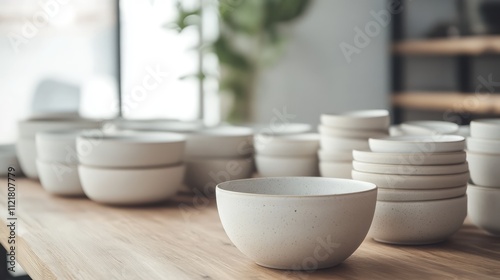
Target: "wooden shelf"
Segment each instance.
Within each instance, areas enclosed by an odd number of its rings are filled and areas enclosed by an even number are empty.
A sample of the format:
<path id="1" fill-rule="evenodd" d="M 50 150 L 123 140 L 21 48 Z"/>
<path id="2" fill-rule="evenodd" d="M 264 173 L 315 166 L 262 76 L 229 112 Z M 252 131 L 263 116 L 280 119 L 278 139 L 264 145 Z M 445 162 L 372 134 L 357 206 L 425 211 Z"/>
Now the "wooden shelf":
<path id="1" fill-rule="evenodd" d="M 393 105 L 403 108 L 439 111 L 449 111 L 458 113 L 463 112 L 479 114 L 500 114 L 500 94 L 479 93 L 477 94 L 467 94 L 456 92 L 405 92 L 401 93 L 397 93 L 392 96 Z"/>
<path id="2" fill-rule="evenodd" d="M 450 240 L 436 245 L 420 246 L 395 246 L 380 244 L 368 237 L 353 255 L 337 267 L 310 272 L 297 272 L 268 269 L 257 265 L 238 250 L 227 237 L 220 222 L 214 200 L 198 200 L 192 196 L 180 195 L 170 202 L 146 207 L 112 207 L 100 205 L 84 198 L 64 198 L 51 195 L 43 190 L 38 182 L 25 179 L 17 179 L 16 206 L 15 212 L 17 217 L 16 255 L 19 262 L 33 279 L 243 279 L 306 279 L 310 280 L 335 279 L 441 279 L 445 278 L 462 279 L 499 279 L 500 244 L 497 238 L 488 235 L 467 222 Z M 8 240 L 7 179 L 0 179 L 0 200 L 0 240 L 3 246 L 9 247 Z"/>
<path id="3" fill-rule="evenodd" d="M 462 37 L 438 39 L 418 40 L 412 40 L 395 43 L 393 46 L 393 52 L 399 54 L 422 55 L 476 55 L 492 53 L 500 54 L 500 36 L 473 36 L 469 37 Z"/>

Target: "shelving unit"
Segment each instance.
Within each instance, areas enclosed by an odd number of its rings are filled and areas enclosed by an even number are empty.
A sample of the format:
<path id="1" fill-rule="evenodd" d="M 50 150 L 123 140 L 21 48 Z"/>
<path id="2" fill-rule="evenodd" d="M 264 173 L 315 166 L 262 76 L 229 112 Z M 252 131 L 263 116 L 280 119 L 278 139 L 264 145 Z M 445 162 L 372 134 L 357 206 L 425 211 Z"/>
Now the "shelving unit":
<path id="1" fill-rule="evenodd" d="M 404 93 L 395 93 L 392 98 L 393 105 L 403 108 L 437 111 L 460 113 L 485 114 L 500 114 L 500 95 L 483 93 L 477 94 L 466 94 L 459 92 L 404 92 Z"/>
<path id="2" fill-rule="evenodd" d="M 430 111 L 447 113 L 451 112 L 457 114 L 462 124 L 468 124 L 472 115 L 500 115 L 500 94 L 493 93 L 475 93 L 475 88 L 472 82 L 472 59 L 484 55 L 500 55 L 500 35 L 480 35 L 431 39 L 422 39 L 414 40 L 405 38 L 404 12 L 395 15 L 393 22 L 392 69 L 393 82 L 392 86 L 393 92 L 392 100 L 395 124 L 403 121 L 403 111 L 410 109 L 424 111 Z M 408 91 L 403 84 L 405 74 L 403 64 L 405 58 L 410 56 L 443 57 L 453 57 L 457 59 L 456 76 L 458 91 L 451 92 L 441 91 L 426 91 L 414 90 Z M 463 1 L 457 1 L 458 9 L 463 8 Z M 465 30 L 463 22 L 461 22 L 461 28 Z"/>
<path id="3" fill-rule="evenodd" d="M 471 36 L 469 37 L 462 37 L 438 39 L 420 40 L 412 40 L 395 43 L 393 46 L 393 51 L 395 54 L 406 55 L 469 55 L 500 54 L 500 36 Z"/>

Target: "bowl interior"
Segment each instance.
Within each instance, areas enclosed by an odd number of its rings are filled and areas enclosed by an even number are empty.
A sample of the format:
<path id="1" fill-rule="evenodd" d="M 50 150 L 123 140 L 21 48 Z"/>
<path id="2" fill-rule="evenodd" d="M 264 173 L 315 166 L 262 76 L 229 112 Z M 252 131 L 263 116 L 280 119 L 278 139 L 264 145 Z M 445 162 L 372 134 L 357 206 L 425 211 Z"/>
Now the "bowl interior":
<path id="1" fill-rule="evenodd" d="M 223 191 L 249 195 L 278 196 L 302 196 L 306 197 L 317 196 L 344 195 L 373 191 L 377 188 L 375 184 L 365 182 L 346 179 L 328 178 L 302 177 L 277 177 L 275 178 L 257 178 L 231 181 L 219 184 L 216 188 Z"/>

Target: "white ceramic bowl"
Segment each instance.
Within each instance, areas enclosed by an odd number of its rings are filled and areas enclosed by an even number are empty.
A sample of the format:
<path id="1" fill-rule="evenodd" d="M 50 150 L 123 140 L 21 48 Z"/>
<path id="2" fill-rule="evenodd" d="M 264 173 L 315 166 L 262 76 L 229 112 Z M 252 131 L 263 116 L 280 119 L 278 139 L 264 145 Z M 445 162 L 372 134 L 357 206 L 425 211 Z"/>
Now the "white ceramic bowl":
<path id="1" fill-rule="evenodd" d="M 370 226 L 374 211 L 377 190 L 375 185 L 369 183 L 343 179 L 303 177 L 287 177 L 283 178 L 263 178 L 232 181 L 219 184 L 216 190 L 217 206 L 221 222 L 230 240 L 242 253 L 260 265 L 278 269 L 311 270 L 330 267 L 337 265 L 349 257 L 359 246 L 365 237 Z"/>
<path id="2" fill-rule="evenodd" d="M 482 119 L 476 120 L 471 121 L 470 128 L 470 133 L 471 137 L 488 139 L 500 140 L 500 119 Z"/>
<path id="3" fill-rule="evenodd" d="M 253 152 L 253 130 L 247 127 L 225 126 L 210 128 L 199 131 L 190 135 L 186 145 L 186 155 L 189 157 L 226 158 L 245 157 L 251 155 Z"/>
<path id="4" fill-rule="evenodd" d="M 16 147 L 16 151 L 18 160 L 20 165 L 23 172 L 28 178 L 33 179 L 38 179 L 38 174 L 36 166 L 36 159 L 37 155 L 36 148 L 36 144 L 34 139 L 21 139 L 23 138 L 17 140 Z"/>
<path id="5" fill-rule="evenodd" d="M 255 134 L 263 134 L 269 136 L 291 135 L 294 134 L 302 134 L 311 131 L 311 125 L 303 123 L 293 123 L 285 122 L 279 123 L 272 122 L 265 124 L 244 124 L 243 126 L 252 128 Z"/>
<path id="6" fill-rule="evenodd" d="M 37 133 L 36 138 L 36 143 L 37 157 L 43 161 L 63 163 L 69 165 L 74 165 L 78 164 L 78 158 L 76 148 L 76 137 L 84 131 L 81 130 L 61 130 L 59 131 L 46 131 Z"/>
<path id="7" fill-rule="evenodd" d="M 467 192 L 468 198 L 468 215 L 472 223 L 489 233 L 493 235 L 500 236 L 500 188 L 492 188 L 482 187 L 471 184 L 469 184 Z"/>
<path id="8" fill-rule="evenodd" d="M 190 190 L 197 190 L 205 195 L 209 195 L 213 194 L 217 184 L 231 180 L 250 178 L 252 175 L 254 170 L 253 157 L 249 157 L 247 158 L 223 159 L 205 159 L 207 158 L 189 159 L 186 160 L 186 168 L 185 183 Z"/>
<path id="9" fill-rule="evenodd" d="M 387 164 L 418 165 L 448 165 L 464 163 L 466 160 L 466 155 L 465 151 L 442 153 L 423 153 L 419 152 L 415 153 L 380 153 L 368 151 L 363 151 L 353 150 L 353 157 L 356 161 L 361 162 L 380 164 Z"/>
<path id="10" fill-rule="evenodd" d="M 371 137 L 386 137 L 390 135 L 387 129 L 383 130 L 358 130 L 346 129 L 342 129 L 331 127 L 324 125 L 319 125 L 318 128 L 319 133 L 328 136 L 337 137 L 358 138 L 367 139 Z"/>
<path id="11" fill-rule="evenodd" d="M 86 132 L 78 137 L 76 142 L 79 162 L 84 165 L 98 167 L 116 168 L 129 167 L 147 167 L 173 165 L 182 162 L 184 157 L 185 137 L 181 134 L 165 132 L 122 132 L 110 134 L 90 134 Z"/>
<path id="12" fill-rule="evenodd" d="M 201 130 L 205 128 L 204 124 L 200 121 L 181 121 L 173 119 L 151 119 L 139 120 L 121 119 L 119 120 L 115 120 L 114 123 L 118 129 L 125 130 L 153 131 L 174 132 L 185 134 L 189 134 Z"/>
<path id="13" fill-rule="evenodd" d="M 459 129 L 459 125 L 451 122 L 441 121 L 408 121 L 410 122 L 405 122 L 401 124 L 401 128 L 405 134 L 410 135 L 422 135 L 443 134 L 455 134 Z"/>
<path id="14" fill-rule="evenodd" d="M 459 164 L 451 165 L 431 165 L 427 166 L 421 165 L 398 165 L 378 164 L 352 161 L 353 169 L 358 171 L 372 173 L 384 174 L 405 175 L 437 175 L 456 174 L 461 173 L 468 172 L 468 166 L 467 162 Z"/>
<path id="15" fill-rule="evenodd" d="M 14 173 L 17 177 L 21 172 L 21 168 L 17 159 L 16 150 L 16 146 L 14 145 L 0 145 L 0 177 L 4 177 L 8 176 L 9 171 L 8 171 L 10 166 L 11 167 L 15 169 L 15 171 L 10 173 Z"/>
<path id="16" fill-rule="evenodd" d="M 494 154 L 476 153 L 471 151 L 467 151 L 467 158 L 469 162 L 469 165 L 471 181 L 476 185 L 487 187 L 496 187 L 500 189 L 500 154 Z"/>
<path id="17" fill-rule="evenodd" d="M 103 204 L 120 205 L 136 205 L 154 203 L 163 201 L 175 195 L 181 186 L 184 176 L 185 166 L 181 165 L 138 169 L 133 169 L 127 168 L 123 169 L 97 168 L 81 165 L 78 168 L 82 187 L 86 195 L 92 200 Z"/>
<path id="18" fill-rule="evenodd" d="M 310 134 L 297 134 L 282 136 L 270 136 L 262 134 L 255 136 L 254 141 L 255 150 L 257 154 L 271 156 L 308 156 L 315 155 L 319 148 L 319 134 L 308 133 Z"/>
<path id="19" fill-rule="evenodd" d="M 390 122 L 389 112 L 386 110 L 361 110 L 359 111 L 353 111 L 342 114 L 333 115 L 325 114 L 320 115 L 321 124 L 336 128 L 355 129 L 382 130 L 387 130 L 389 126 Z"/>
<path id="20" fill-rule="evenodd" d="M 350 152 L 353 150 L 368 150 L 369 148 L 368 141 L 365 139 L 352 138 L 334 137 L 324 135 L 320 135 L 320 143 L 321 149 L 330 152 L 348 151 Z"/>
<path id="21" fill-rule="evenodd" d="M 70 118 L 66 119 L 60 118 L 35 118 L 33 119 L 24 120 L 18 122 L 18 134 L 19 138 L 25 138 L 34 140 L 35 136 L 38 132 L 47 131 L 63 130 L 80 129 L 97 129 L 101 127 L 102 123 L 101 121 L 88 119 L 76 118 Z"/>
<path id="22" fill-rule="evenodd" d="M 376 209 L 369 235 L 377 241 L 385 243 L 409 245 L 418 245 L 438 243 L 445 240 L 459 230 L 462 225 L 467 214 L 467 196 L 465 195 L 460 197 L 449 199 L 425 201 L 404 202 L 384 201 L 377 201 Z"/>
<path id="23" fill-rule="evenodd" d="M 352 172 L 352 179 L 370 182 L 375 184 L 381 188 L 392 189 L 435 189 L 457 187 L 465 185 L 469 179 L 469 174 L 468 172 L 456 174 L 440 175 L 395 175 L 361 172 L 354 170 Z"/>
<path id="24" fill-rule="evenodd" d="M 255 157 L 257 170 L 259 174 L 264 177 L 298 176 L 317 176 L 319 172 L 318 169 L 318 160 L 316 155 L 307 157 L 280 157 L 270 156 L 256 155 Z"/>
<path id="25" fill-rule="evenodd" d="M 352 178 L 351 174 L 352 168 L 352 162 L 348 161 L 350 162 L 320 162 L 319 165 L 320 174 L 322 177 L 341 178 L 350 179 Z"/>
<path id="26" fill-rule="evenodd" d="M 439 189 L 415 190 L 409 189 L 389 189 L 379 188 L 377 200 L 382 201 L 419 201 L 436 200 L 453 198 L 462 196 L 466 193 L 467 185 L 449 188 Z"/>
<path id="27" fill-rule="evenodd" d="M 482 139 L 483 138 L 468 137 L 467 140 L 467 149 L 472 152 L 483 153 L 493 154 L 500 155 L 500 140 Z"/>
<path id="28" fill-rule="evenodd" d="M 325 162 L 342 162 L 349 161 L 349 162 L 353 160 L 353 156 L 352 152 L 348 151 L 332 151 L 318 150 L 318 157 L 320 161 Z"/>
<path id="29" fill-rule="evenodd" d="M 376 152 L 403 153 L 416 153 L 420 152 L 422 153 L 453 152 L 465 150 L 465 137 L 454 135 L 433 135 L 431 136 L 396 136 L 384 138 L 369 138 L 369 144 L 370 150 Z M 356 150 L 362 150 L 361 148 Z"/>
<path id="30" fill-rule="evenodd" d="M 81 186 L 77 165 L 70 165 L 54 162 L 46 162 L 38 159 L 36 162 L 40 181 L 42 186 L 47 192 L 58 195 L 65 196 L 80 196 L 85 195 Z"/>

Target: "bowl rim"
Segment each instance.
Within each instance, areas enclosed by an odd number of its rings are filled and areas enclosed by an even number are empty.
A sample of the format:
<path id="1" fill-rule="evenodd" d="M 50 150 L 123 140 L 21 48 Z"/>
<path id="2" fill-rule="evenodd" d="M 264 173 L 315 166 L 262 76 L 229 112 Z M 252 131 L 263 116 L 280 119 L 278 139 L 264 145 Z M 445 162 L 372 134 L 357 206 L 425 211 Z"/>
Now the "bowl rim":
<path id="1" fill-rule="evenodd" d="M 383 168 L 392 169 L 392 168 L 396 169 L 401 168 L 411 168 L 423 170 L 434 169 L 442 169 L 455 168 L 459 169 L 462 168 L 466 168 L 467 170 L 462 172 L 454 173 L 445 173 L 448 174 L 458 174 L 470 171 L 468 168 L 469 165 L 467 161 L 460 163 L 455 164 L 433 165 L 421 165 L 399 164 L 385 164 L 365 162 L 360 161 L 353 159 L 352 163 L 354 170 L 354 165 L 361 165 L 370 168 L 378 168 L 376 167 Z M 408 175 L 406 174 L 392 174 L 395 175 Z M 377 172 L 379 174 L 389 174 L 385 173 Z M 372 171 L 367 173 L 376 173 Z M 434 175 L 432 174 L 424 174 L 427 175 Z M 407 174 L 410 175 L 412 174 Z"/>
<path id="2" fill-rule="evenodd" d="M 287 176 L 285 177 L 275 177 L 253 178 L 234 180 L 228 181 L 221 183 L 217 184 L 216 188 L 216 192 L 221 192 L 229 194 L 238 195 L 257 197 L 276 198 L 298 198 L 305 199 L 331 197 L 347 196 L 365 193 L 377 192 L 378 188 L 375 184 L 368 182 L 358 180 L 335 178 L 319 177 L 297 176 Z M 368 189 L 359 191 L 337 194 L 322 194 L 300 195 L 274 194 L 250 193 L 231 190 L 225 189 L 224 187 L 233 183 L 238 182 L 260 181 L 279 180 L 286 180 L 289 179 L 310 180 L 321 181 L 319 180 L 326 181 L 349 182 L 354 182 L 365 185 Z"/>
<path id="3" fill-rule="evenodd" d="M 401 153 L 395 152 L 376 152 L 369 150 L 359 150 L 353 149 L 352 153 L 353 155 L 353 159 L 356 155 L 360 156 L 369 155 L 375 157 L 385 157 L 383 158 L 392 157 L 399 157 L 403 158 L 407 157 L 411 157 L 417 154 L 418 155 L 422 154 L 422 152 L 408 152 L 404 153 L 400 152 Z M 461 150 L 459 151 L 441 152 L 425 153 L 425 157 L 428 158 L 434 158 L 450 156 L 465 156 L 466 154 L 466 150 Z"/>
<path id="4" fill-rule="evenodd" d="M 381 203 L 398 204 L 407 204 L 426 203 L 443 203 L 441 202 L 446 201 L 459 200 L 468 199 L 468 195 L 467 194 L 463 194 L 463 195 L 457 197 L 440 199 L 431 200 L 427 200 L 407 201 L 391 201 L 381 200 L 377 200 L 377 205 L 380 201 Z"/>
<path id="5" fill-rule="evenodd" d="M 453 177 L 464 176 L 468 173 L 470 177 L 470 171 L 452 174 L 444 174 L 424 175 L 411 175 L 391 174 L 385 174 L 379 173 L 367 172 L 355 170 L 353 168 L 352 172 L 358 173 L 367 174 L 375 176 L 397 176 L 406 177 L 419 178 L 423 180 L 425 179 L 429 179 L 429 177 L 434 177 L 432 178 L 441 177 Z"/>
<path id="6" fill-rule="evenodd" d="M 241 126 L 233 126 L 225 125 L 227 126 L 222 125 L 222 126 L 207 127 L 193 132 L 192 136 L 202 138 L 230 138 L 251 137 L 255 134 L 252 128 Z"/>
<path id="7" fill-rule="evenodd" d="M 319 143 L 320 137 L 321 136 L 317 133 L 308 132 L 306 133 L 288 134 L 275 136 L 264 134 L 258 134 L 254 135 L 254 141 L 259 141 L 259 139 L 264 138 L 271 138 L 270 142 L 262 145 L 269 145 L 272 143 L 298 143 L 296 144 L 303 143 L 313 143 L 311 144 Z"/>
<path id="8" fill-rule="evenodd" d="M 500 119 L 496 118 L 487 118 L 485 119 L 476 119 L 471 121 L 471 125 L 481 125 L 499 127 L 500 125 Z"/>
<path id="9" fill-rule="evenodd" d="M 480 143 L 480 142 L 493 145 L 500 145 L 500 139 L 485 138 L 469 136 L 469 137 L 466 138 L 467 142 L 471 141 L 473 142 Z"/>
<path id="10" fill-rule="evenodd" d="M 366 119 L 385 118 L 390 116 L 390 114 L 388 110 L 384 109 L 370 109 L 366 110 L 357 110 L 349 111 L 341 113 L 327 113 L 321 114 L 321 117 L 328 118 L 333 118 L 354 119 Z"/>
<path id="11" fill-rule="evenodd" d="M 435 135 L 406 135 L 398 136 L 380 137 L 370 138 L 369 140 L 370 142 L 375 141 L 381 143 L 400 143 L 409 144 L 432 143 L 458 143 L 465 142 L 465 137 L 457 135 L 447 135 L 437 134 Z"/>
<path id="12" fill-rule="evenodd" d="M 489 191 L 496 192 L 500 192 L 500 187 L 487 187 L 473 184 L 474 183 L 470 182 L 471 181 L 467 182 L 467 188 L 471 187 L 474 188 L 479 189 L 483 191 Z"/>
<path id="13" fill-rule="evenodd" d="M 500 157 L 500 153 L 494 153 L 480 152 L 472 151 L 468 149 L 464 151 L 468 154 L 467 155 L 471 154 L 475 155 L 491 157 Z"/>
<path id="14" fill-rule="evenodd" d="M 134 131 L 130 130 L 126 131 L 118 131 L 110 133 L 105 133 L 101 131 L 101 135 L 87 135 L 83 132 L 90 130 L 85 130 L 77 136 L 77 141 L 86 140 L 96 140 L 106 142 L 108 143 L 123 144 L 170 144 L 186 142 L 187 137 L 179 133 L 172 132 L 156 131 Z"/>

